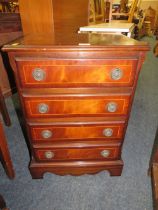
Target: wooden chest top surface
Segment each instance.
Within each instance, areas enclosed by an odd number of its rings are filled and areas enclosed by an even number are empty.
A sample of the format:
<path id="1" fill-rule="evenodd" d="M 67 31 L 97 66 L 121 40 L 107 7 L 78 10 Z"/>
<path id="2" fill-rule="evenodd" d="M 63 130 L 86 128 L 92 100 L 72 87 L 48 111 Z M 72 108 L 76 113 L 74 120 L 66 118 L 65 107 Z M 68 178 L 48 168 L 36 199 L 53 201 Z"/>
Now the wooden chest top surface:
<path id="1" fill-rule="evenodd" d="M 61 30 L 55 33 L 49 34 L 34 34 L 25 36 L 18 39 L 3 47 L 3 50 L 7 51 L 24 50 L 40 50 L 44 51 L 49 50 L 56 48 L 73 48 L 84 49 L 84 48 L 88 49 L 97 48 L 106 48 L 106 50 L 113 48 L 117 49 L 121 47 L 122 48 L 126 48 L 127 50 L 130 46 L 130 50 L 140 51 L 141 50 L 149 50 L 149 45 L 145 42 L 141 42 L 127 37 L 121 34 L 88 33 L 67 33 Z"/>

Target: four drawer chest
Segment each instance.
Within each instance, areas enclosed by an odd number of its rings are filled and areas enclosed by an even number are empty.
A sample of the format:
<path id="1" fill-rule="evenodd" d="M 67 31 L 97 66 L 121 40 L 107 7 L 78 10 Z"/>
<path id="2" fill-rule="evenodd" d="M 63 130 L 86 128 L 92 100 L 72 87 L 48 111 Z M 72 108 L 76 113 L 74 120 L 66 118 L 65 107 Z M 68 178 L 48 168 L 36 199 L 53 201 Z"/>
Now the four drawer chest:
<path id="1" fill-rule="evenodd" d="M 73 175 L 94 174 L 103 170 L 108 170 L 111 176 L 120 176 L 123 168 L 123 162 L 121 158 L 121 152 L 135 91 L 140 70 L 145 57 L 146 51 L 150 49 L 147 44 L 143 42 L 139 42 L 122 35 L 114 34 L 97 34 L 93 33 L 89 34 L 84 33 L 77 34 L 59 33 L 26 36 L 3 47 L 3 50 L 8 52 L 11 65 L 14 72 L 22 110 L 29 141 L 31 153 L 31 160 L 29 166 L 30 172 L 33 178 L 42 178 L 45 172 L 51 172 L 60 175 L 64 175 L 69 174 Z"/>

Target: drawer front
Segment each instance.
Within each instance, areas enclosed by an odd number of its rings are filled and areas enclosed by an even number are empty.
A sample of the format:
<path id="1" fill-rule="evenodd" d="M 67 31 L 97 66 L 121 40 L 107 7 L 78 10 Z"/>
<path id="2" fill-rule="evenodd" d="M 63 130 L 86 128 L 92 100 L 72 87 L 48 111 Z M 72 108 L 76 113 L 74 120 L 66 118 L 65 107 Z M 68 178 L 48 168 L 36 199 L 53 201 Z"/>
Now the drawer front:
<path id="1" fill-rule="evenodd" d="M 25 109 L 27 117 L 31 118 L 34 117 L 60 117 L 81 116 L 103 116 L 126 115 L 128 111 L 130 96 L 126 95 L 122 95 L 124 96 L 116 96 L 94 97 L 64 97 L 60 98 L 53 97 L 49 97 L 49 99 L 44 97 L 34 98 L 25 97 L 24 100 Z"/>
<path id="2" fill-rule="evenodd" d="M 17 61 L 18 69 L 18 74 L 20 78 L 21 84 L 24 87 L 59 87 L 90 86 L 132 86 L 134 79 L 135 72 L 137 60 L 112 60 L 97 60 L 83 59 L 85 60 L 79 59 L 81 60 L 62 60 L 28 61 Z"/>
<path id="3" fill-rule="evenodd" d="M 40 126 L 40 125 L 35 126 L 31 126 L 29 127 L 33 141 L 47 142 L 65 140 L 73 140 L 84 139 L 89 140 L 96 139 L 101 139 L 105 140 L 122 138 L 124 129 L 124 124 L 115 124 L 117 125 L 111 124 L 105 124 L 103 125 L 85 125 L 87 126 L 82 125 L 60 126 L 52 126 L 44 125 Z"/>
<path id="4" fill-rule="evenodd" d="M 119 157 L 119 152 L 120 148 L 117 146 L 109 146 L 107 147 L 95 148 L 73 149 L 34 149 L 35 155 L 35 157 L 38 159 L 36 160 L 47 161 L 68 160 L 94 160 L 99 159 L 97 160 L 114 159 L 118 159 Z"/>

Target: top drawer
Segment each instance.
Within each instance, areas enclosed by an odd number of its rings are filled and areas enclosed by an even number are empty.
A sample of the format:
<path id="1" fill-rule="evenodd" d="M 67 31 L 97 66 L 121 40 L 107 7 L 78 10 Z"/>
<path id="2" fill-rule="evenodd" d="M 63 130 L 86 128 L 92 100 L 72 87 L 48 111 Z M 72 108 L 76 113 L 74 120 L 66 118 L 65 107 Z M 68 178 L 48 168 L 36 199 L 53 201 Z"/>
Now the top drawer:
<path id="1" fill-rule="evenodd" d="M 126 60 L 122 59 L 116 59 L 114 60 L 110 59 L 106 60 L 84 59 L 76 59 L 68 60 L 64 59 L 38 60 L 22 60 L 22 57 L 21 60 L 17 60 L 18 74 L 22 87 L 54 87 L 82 87 L 113 86 L 132 86 L 133 84 L 136 68 L 137 60 L 127 59 Z"/>

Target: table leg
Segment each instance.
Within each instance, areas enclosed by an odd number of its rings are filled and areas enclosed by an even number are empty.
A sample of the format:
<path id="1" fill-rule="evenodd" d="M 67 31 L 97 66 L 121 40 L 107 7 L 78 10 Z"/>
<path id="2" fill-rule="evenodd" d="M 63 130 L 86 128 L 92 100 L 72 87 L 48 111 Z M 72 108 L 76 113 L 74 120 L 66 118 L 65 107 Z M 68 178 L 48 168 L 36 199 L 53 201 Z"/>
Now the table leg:
<path id="1" fill-rule="evenodd" d="M 6 139 L 3 128 L 2 123 L 1 121 L 0 124 L 0 157 L 3 165 L 6 172 L 6 173 L 10 179 L 13 179 L 15 174 L 14 173 L 12 162 L 10 156 L 10 155 L 7 144 Z"/>

